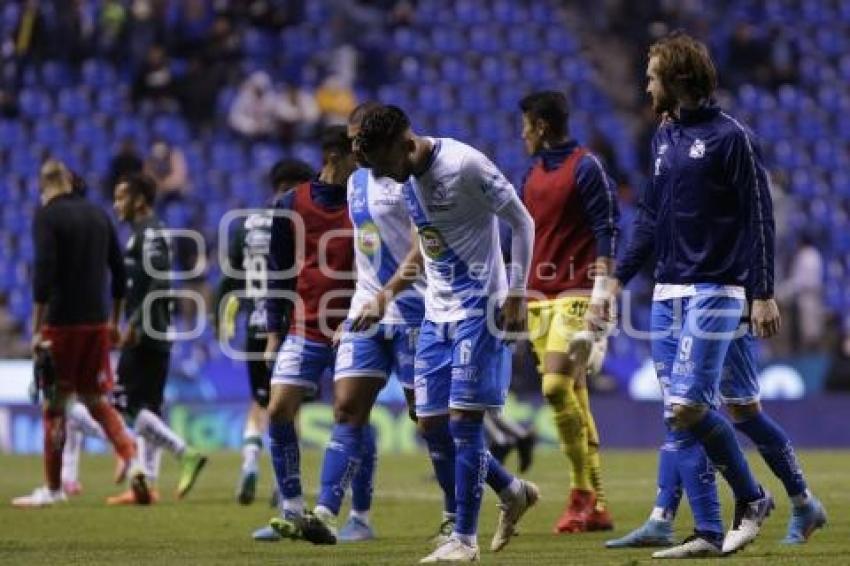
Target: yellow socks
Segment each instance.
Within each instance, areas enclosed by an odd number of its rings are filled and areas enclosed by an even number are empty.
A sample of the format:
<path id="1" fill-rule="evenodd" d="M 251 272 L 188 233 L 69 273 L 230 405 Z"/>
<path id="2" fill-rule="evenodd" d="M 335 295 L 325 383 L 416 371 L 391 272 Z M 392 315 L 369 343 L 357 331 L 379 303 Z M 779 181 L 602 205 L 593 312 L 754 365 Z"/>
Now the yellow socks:
<path id="1" fill-rule="evenodd" d="M 596 494 L 596 507 L 601 510 L 607 508 L 607 503 L 602 482 L 599 448 L 600 443 L 598 433 L 592 413 L 590 409 L 588 390 L 586 387 L 577 387 L 576 392 L 587 427 L 588 452 L 588 456 L 587 460 L 589 477 L 593 488 Z"/>
<path id="2" fill-rule="evenodd" d="M 553 407 L 555 425 L 560 439 L 563 451 L 570 461 L 572 469 L 572 488 L 590 491 L 594 489 L 590 475 L 590 467 L 588 459 L 588 429 L 579 398 L 576 393 L 575 381 L 565 374 L 546 373 L 543 377 L 543 393 L 549 403 Z"/>

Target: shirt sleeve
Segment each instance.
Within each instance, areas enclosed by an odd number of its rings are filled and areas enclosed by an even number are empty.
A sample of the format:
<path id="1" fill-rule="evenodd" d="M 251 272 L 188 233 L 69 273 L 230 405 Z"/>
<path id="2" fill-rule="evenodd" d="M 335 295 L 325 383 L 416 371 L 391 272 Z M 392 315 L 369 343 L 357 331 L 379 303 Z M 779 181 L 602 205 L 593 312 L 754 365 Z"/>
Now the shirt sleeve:
<path id="1" fill-rule="evenodd" d="M 638 272 L 654 251 L 658 208 L 658 192 L 655 187 L 653 171 L 652 171 L 637 205 L 632 236 L 628 246 L 622 257 L 618 261 L 614 276 L 625 286 Z M 656 141 L 653 137 L 652 148 L 652 155 L 656 157 Z"/>
<path id="2" fill-rule="evenodd" d="M 55 234 L 50 223 L 48 211 L 41 207 L 35 214 L 33 226 L 33 237 L 35 245 L 35 250 L 33 284 L 33 298 L 36 303 L 44 304 L 49 301 L 51 288 L 56 268 L 56 262 L 57 244 Z"/>
<path id="3" fill-rule="evenodd" d="M 479 189 L 476 193 L 483 203 L 494 214 L 511 201 L 517 199 L 516 192 L 512 184 L 508 181 L 500 170 L 482 153 L 476 151 L 466 157 L 463 164 L 462 174 L 465 182 Z"/>
<path id="4" fill-rule="evenodd" d="M 276 214 L 272 221 L 267 288 L 273 293 L 294 290 L 296 277 L 280 277 L 277 273 L 291 269 L 295 264 L 295 250 L 294 233 L 291 220 Z M 267 301 L 267 331 L 283 333 L 287 330 L 287 317 L 290 305 L 290 301 L 282 297 L 270 296 Z M 292 210 L 294 201 L 294 191 L 289 191 L 275 205 L 275 211 Z"/>
<path id="5" fill-rule="evenodd" d="M 753 245 L 750 263 L 752 267 L 748 283 L 748 289 L 753 299 L 767 299 L 774 296 L 775 224 L 769 178 L 760 149 L 757 143 L 745 129 L 741 128 L 738 133 L 730 137 L 725 155 L 724 170 L 726 181 L 736 188 L 741 197 L 741 202 L 749 203 L 748 215 L 752 233 Z"/>
<path id="6" fill-rule="evenodd" d="M 612 179 L 607 175 L 598 159 L 591 154 L 586 154 L 579 163 L 576 173 L 576 180 L 580 199 L 582 203 L 585 215 L 595 236 L 597 253 L 601 257 L 616 257 L 616 243 L 619 232 L 619 219 L 620 215 L 616 195 L 616 188 Z"/>
<path id="7" fill-rule="evenodd" d="M 516 194 L 512 192 L 512 198 L 500 208 L 497 213 L 499 219 L 504 221 L 510 228 L 511 245 L 510 252 L 511 257 L 508 267 L 508 277 L 510 288 L 516 290 L 526 290 L 531 265 L 535 230 L 533 220 L 522 202 Z"/>

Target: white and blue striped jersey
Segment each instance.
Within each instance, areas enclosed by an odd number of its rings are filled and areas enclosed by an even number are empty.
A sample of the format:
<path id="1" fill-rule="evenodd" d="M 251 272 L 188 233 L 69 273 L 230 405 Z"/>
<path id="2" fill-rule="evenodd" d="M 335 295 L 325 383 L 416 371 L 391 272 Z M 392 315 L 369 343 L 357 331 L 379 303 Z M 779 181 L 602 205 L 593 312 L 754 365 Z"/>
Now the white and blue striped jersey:
<path id="1" fill-rule="evenodd" d="M 424 173 L 413 177 L 404 184 L 404 193 L 409 212 L 417 227 L 424 259 L 427 284 L 425 299 L 425 319 L 435 322 L 451 322 L 482 314 L 488 297 L 502 302 L 507 292 L 506 270 L 500 246 L 499 223 L 495 213 L 516 197 L 514 188 L 492 162 L 478 150 L 451 138 L 431 139 L 434 145 L 430 160 Z"/>
<path id="2" fill-rule="evenodd" d="M 359 168 L 348 179 L 348 197 L 350 217 L 354 228 L 355 258 L 357 277 L 355 293 L 350 306 L 349 317 L 356 315 L 364 304 L 372 300 L 375 296 L 393 276 L 411 248 L 411 221 L 406 208 L 402 191 L 402 185 L 389 178 L 375 178 L 370 168 Z M 388 324 L 420 324 L 424 314 L 423 294 L 425 287 L 425 281 L 421 278 L 389 304 L 382 322 Z"/>

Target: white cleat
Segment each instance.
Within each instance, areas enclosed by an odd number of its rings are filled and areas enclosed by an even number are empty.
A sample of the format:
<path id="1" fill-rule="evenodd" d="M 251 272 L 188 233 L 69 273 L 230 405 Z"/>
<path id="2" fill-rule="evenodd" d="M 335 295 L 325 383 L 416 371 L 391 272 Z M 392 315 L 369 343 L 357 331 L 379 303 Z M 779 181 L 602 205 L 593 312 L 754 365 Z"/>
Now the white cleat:
<path id="1" fill-rule="evenodd" d="M 654 552 L 651 558 L 658 559 L 681 559 L 711 557 L 719 557 L 723 555 L 721 548 L 717 545 L 697 535 L 693 535 L 685 540 L 682 544 L 666 549 Z"/>
<path id="2" fill-rule="evenodd" d="M 525 480 L 521 480 L 521 490 L 509 502 L 503 502 L 499 505 L 501 509 L 496 530 L 490 547 L 493 552 L 498 552 L 504 548 L 515 534 L 516 526 L 526 511 L 536 504 L 539 498 L 539 490 L 536 485 Z"/>
<path id="3" fill-rule="evenodd" d="M 759 533 L 763 523 L 775 506 L 773 498 L 770 492 L 764 490 L 763 498 L 744 504 L 736 504 L 733 526 L 726 535 L 722 547 L 723 554 L 732 554 L 742 549 L 755 540 Z"/>
<path id="4" fill-rule="evenodd" d="M 36 508 L 52 506 L 57 503 L 67 502 L 67 498 L 62 490 L 52 491 L 47 486 L 37 488 L 29 495 L 13 498 L 12 505 L 19 508 Z"/>
<path id="5" fill-rule="evenodd" d="M 455 537 L 450 537 L 447 541 L 428 556 L 420 560 L 420 563 L 459 562 L 478 562 L 480 559 L 479 549 L 477 545 L 474 546 L 466 544 Z"/>

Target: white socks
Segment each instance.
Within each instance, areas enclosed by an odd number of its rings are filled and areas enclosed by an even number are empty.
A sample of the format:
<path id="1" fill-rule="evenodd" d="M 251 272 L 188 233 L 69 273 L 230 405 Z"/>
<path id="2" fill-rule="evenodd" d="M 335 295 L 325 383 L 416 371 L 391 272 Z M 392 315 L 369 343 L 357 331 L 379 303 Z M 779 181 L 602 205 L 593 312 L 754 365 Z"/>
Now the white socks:
<path id="1" fill-rule="evenodd" d="M 242 455 L 243 460 L 242 465 L 242 473 L 257 473 L 259 464 L 259 458 L 262 451 L 262 440 L 260 436 L 248 436 L 246 432 L 246 436 L 243 438 Z"/>
<path id="2" fill-rule="evenodd" d="M 63 450 L 63 454 L 61 479 L 63 483 L 79 481 L 79 460 L 86 436 L 92 436 L 105 441 L 106 437 L 103 430 L 90 414 L 85 406 L 79 402 L 74 402 L 68 410 L 66 417 L 66 440 Z"/>
<path id="3" fill-rule="evenodd" d="M 671 522 L 675 516 L 663 508 L 659 507 L 654 507 L 650 515 L 650 520 L 662 522 Z"/>
<path id="4" fill-rule="evenodd" d="M 162 448 L 155 445 L 141 436 L 137 436 L 136 441 L 138 452 L 138 460 L 146 477 L 150 483 L 154 484 L 157 482 L 161 464 Z"/>
<path id="5" fill-rule="evenodd" d="M 135 431 L 138 436 L 142 437 L 153 446 L 167 450 L 179 458 L 182 456 L 186 449 L 186 442 L 181 438 L 170 428 L 165 423 L 160 417 L 147 409 L 142 409 L 135 418 Z"/>

